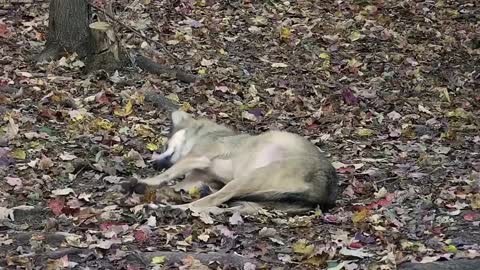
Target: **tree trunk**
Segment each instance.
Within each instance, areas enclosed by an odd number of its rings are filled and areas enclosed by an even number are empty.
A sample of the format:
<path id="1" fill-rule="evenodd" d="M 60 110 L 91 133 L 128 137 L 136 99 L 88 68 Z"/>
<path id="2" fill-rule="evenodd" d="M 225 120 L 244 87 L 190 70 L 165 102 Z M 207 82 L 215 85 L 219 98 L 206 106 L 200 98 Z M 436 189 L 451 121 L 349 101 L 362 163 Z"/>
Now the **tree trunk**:
<path id="1" fill-rule="evenodd" d="M 45 49 L 38 57 L 37 61 L 47 61 L 57 59 L 66 54 L 75 52 L 82 58 L 90 55 L 94 53 L 94 42 L 89 28 L 90 16 L 90 12 L 88 4 L 86 0 L 51 0 L 49 7 L 49 24 L 48 35 Z"/>

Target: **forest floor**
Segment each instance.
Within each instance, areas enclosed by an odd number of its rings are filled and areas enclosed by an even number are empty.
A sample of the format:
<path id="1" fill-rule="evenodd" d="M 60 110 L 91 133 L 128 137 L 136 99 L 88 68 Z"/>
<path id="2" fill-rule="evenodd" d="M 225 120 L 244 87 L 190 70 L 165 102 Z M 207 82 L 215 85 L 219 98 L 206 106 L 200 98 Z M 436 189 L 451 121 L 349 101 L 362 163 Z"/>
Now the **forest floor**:
<path id="1" fill-rule="evenodd" d="M 38 66 L 28 60 L 42 50 L 47 32 L 48 3 L 19 4 L 1 9 L 0 30 L 0 177 L 0 265 L 9 269 L 56 269 L 74 267 L 85 269 L 205 269 L 218 267 L 222 269 L 396 269 L 404 262 L 431 262 L 480 257 L 480 32 L 480 7 L 472 1 L 352 1 L 290 1 L 165 1 L 119 1 L 114 2 L 116 19 L 150 37 L 147 41 L 122 28 L 116 32 L 128 48 L 138 48 L 159 62 L 194 74 L 201 79 L 190 85 L 171 78 L 129 70 L 83 74 L 81 61 L 72 56 Z M 147 207 L 141 196 L 126 201 L 118 190 L 118 182 L 129 177 L 144 177 L 155 173 L 148 162 L 153 152 L 162 147 L 170 124 L 166 112 L 144 101 L 138 90 L 157 91 L 196 115 L 203 115 L 244 132 L 255 134 L 271 129 L 281 129 L 304 135 L 328 153 L 340 176 L 341 191 L 337 206 L 329 212 L 292 216 L 270 211 L 254 216 L 237 215 L 199 216 L 186 211 Z"/>

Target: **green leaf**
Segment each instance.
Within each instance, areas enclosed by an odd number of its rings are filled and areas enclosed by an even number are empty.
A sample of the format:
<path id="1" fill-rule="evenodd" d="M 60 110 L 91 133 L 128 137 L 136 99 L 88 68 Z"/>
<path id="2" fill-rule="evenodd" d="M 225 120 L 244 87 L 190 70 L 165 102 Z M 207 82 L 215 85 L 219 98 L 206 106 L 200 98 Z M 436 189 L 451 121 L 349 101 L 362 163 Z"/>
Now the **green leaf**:
<path id="1" fill-rule="evenodd" d="M 365 36 L 361 35 L 361 33 L 357 31 L 355 31 L 351 33 L 349 37 L 350 41 L 352 41 L 353 42 L 358 40 L 364 37 Z"/>
<path id="2" fill-rule="evenodd" d="M 162 264 L 166 261 L 166 257 L 164 256 L 155 256 L 157 257 L 153 257 L 151 263 L 154 264 Z"/>
<path id="3" fill-rule="evenodd" d="M 11 156 L 16 159 L 21 160 L 25 160 L 26 158 L 26 152 L 22 149 L 15 149 L 12 153 L 11 151 Z"/>
<path id="4" fill-rule="evenodd" d="M 374 131 L 370 129 L 366 128 L 359 128 L 357 131 L 357 133 L 359 136 L 366 137 L 372 136 L 374 133 Z"/>

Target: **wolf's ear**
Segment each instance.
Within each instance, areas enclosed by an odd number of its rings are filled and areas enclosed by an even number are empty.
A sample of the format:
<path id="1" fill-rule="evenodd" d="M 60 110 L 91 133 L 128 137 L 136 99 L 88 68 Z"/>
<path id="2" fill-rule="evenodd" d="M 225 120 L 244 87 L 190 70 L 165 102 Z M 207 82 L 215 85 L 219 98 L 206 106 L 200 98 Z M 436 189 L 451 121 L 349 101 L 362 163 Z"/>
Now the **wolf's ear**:
<path id="1" fill-rule="evenodd" d="M 174 126 L 179 124 L 185 121 L 192 119 L 192 116 L 189 114 L 181 110 L 177 110 L 177 111 L 172 112 L 171 116 L 172 120 Z"/>

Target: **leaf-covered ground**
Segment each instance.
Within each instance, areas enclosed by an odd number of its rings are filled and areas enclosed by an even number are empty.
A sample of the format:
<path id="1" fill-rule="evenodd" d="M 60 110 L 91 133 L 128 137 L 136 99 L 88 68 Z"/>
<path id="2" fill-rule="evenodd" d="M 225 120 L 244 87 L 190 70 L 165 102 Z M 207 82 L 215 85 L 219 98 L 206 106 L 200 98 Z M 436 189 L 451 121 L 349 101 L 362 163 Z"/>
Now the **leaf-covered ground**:
<path id="1" fill-rule="evenodd" d="M 10 268 L 56 269 L 75 266 L 93 269 L 140 269 L 159 268 L 204 269 L 211 259 L 198 255 L 210 251 L 214 262 L 209 267 L 224 269 L 294 268 L 299 269 L 396 269 L 400 263 L 412 261 L 425 262 L 479 256 L 480 248 L 480 104 L 480 9 L 476 1 L 351 1 L 212 1 L 208 0 L 154 1 L 115 1 L 115 15 L 123 23 L 141 32 L 151 40 L 142 39 L 125 29 L 119 29 L 117 33 L 127 47 L 141 49 L 158 62 L 197 74 L 202 79 L 194 84 L 185 84 L 169 78 L 126 70 L 116 73 L 96 72 L 88 75 L 81 72 L 82 63 L 73 56 L 37 66 L 27 60 L 40 51 L 45 41 L 48 3 L 6 5 L 1 9 L 0 30 L 0 128 L 0 214 L 1 264 Z M 137 91 L 144 89 L 158 91 L 197 115 L 204 115 L 252 134 L 275 128 L 303 134 L 328 152 L 342 178 L 338 206 L 329 212 L 289 217 L 276 213 L 254 216 L 225 215 L 209 217 L 165 209 L 153 209 L 142 204 L 141 197 L 126 201 L 118 191 L 118 181 L 130 177 L 143 177 L 155 173 L 148 163 L 153 152 L 164 143 L 169 124 L 166 112 L 148 104 Z M 174 258 L 182 251 L 192 256 Z"/>

